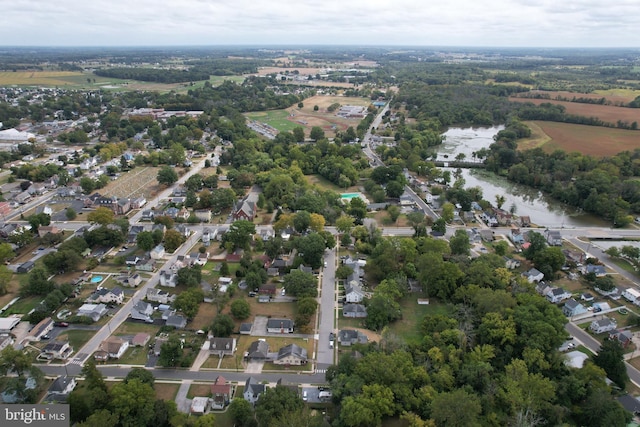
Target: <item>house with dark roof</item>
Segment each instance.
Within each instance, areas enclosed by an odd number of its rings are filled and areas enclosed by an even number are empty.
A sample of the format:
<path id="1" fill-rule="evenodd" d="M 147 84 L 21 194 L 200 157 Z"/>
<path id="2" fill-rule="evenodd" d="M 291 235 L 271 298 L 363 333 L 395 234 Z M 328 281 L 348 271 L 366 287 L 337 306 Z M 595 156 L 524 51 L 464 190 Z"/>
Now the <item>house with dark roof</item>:
<path id="1" fill-rule="evenodd" d="M 367 310 L 365 306 L 361 304 L 345 304 L 343 307 L 343 316 L 351 318 L 363 318 L 367 317 Z"/>
<path id="2" fill-rule="evenodd" d="M 609 338 L 612 339 L 617 340 L 621 344 L 623 348 L 627 348 L 632 342 L 633 338 L 633 333 L 629 330 L 624 330 L 622 331 L 617 331 L 610 333 Z"/>
<path id="3" fill-rule="evenodd" d="M 251 333 L 252 327 L 252 323 L 242 323 L 240 327 L 239 331 L 241 335 L 250 335 Z"/>
<path id="4" fill-rule="evenodd" d="M 181 315 L 175 314 L 169 316 L 166 321 L 166 326 L 171 326 L 176 328 L 177 329 L 184 329 L 186 326 L 187 322 L 187 318 Z"/>
<path id="5" fill-rule="evenodd" d="M 365 294 L 361 287 L 360 283 L 356 280 L 352 280 L 352 281 L 346 284 L 344 288 L 345 294 L 345 301 L 348 303 L 359 303 L 363 301 Z"/>
<path id="6" fill-rule="evenodd" d="M 99 320 L 108 310 L 105 304 L 84 304 L 78 309 L 77 316 L 83 316 L 90 317 L 94 322 Z"/>
<path id="7" fill-rule="evenodd" d="M 236 338 L 215 337 L 210 339 L 209 348 L 211 354 L 219 356 L 227 355 L 229 356 L 234 354 L 236 349 Z"/>
<path id="8" fill-rule="evenodd" d="M 553 288 L 546 296 L 547 300 L 552 303 L 555 304 L 559 303 L 567 299 L 571 298 L 572 294 L 569 292 L 561 288 Z"/>
<path id="9" fill-rule="evenodd" d="M 295 344 L 291 344 L 281 348 L 278 352 L 276 357 L 273 362 L 274 364 L 281 365 L 302 365 L 307 363 L 307 350 Z"/>
<path id="10" fill-rule="evenodd" d="M 583 270 L 583 274 L 588 274 L 592 273 L 596 275 L 596 277 L 603 277 L 607 274 L 606 271 L 605 267 L 602 265 L 589 264 L 585 266 L 584 266 L 582 272 Z"/>
<path id="11" fill-rule="evenodd" d="M 129 347 L 129 341 L 119 337 L 111 336 L 102 342 L 99 349 L 107 353 L 109 358 L 115 359 L 119 359 Z"/>
<path id="12" fill-rule="evenodd" d="M 64 341 L 51 341 L 43 348 L 41 353 L 44 358 L 49 359 L 59 359 L 64 360 L 68 358 L 72 353 L 73 349 L 68 342 Z"/>
<path id="13" fill-rule="evenodd" d="M 264 393 L 266 389 L 266 385 L 259 383 L 254 377 L 250 377 L 246 380 L 243 395 L 244 399 L 253 405 L 255 405 L 258 400 L 260 395 Z"/>
<path id="14" fill-rule="evenodd" d="M 538 270 L 534 268 L 531 268 L 531 269 L 523 273 L 522 272 L 522 276 L 526 278 L 530 284 L 531 283 L 538 282 L 544 278 L 544 274 Z"/>
<path id="15" fill-rule="evenodd" d="M 53 382 L 49 388 L 47 393 L 53 394 L 64 395 L 68 395 L 72 391 L 73 391 L 77 384 L 74 377 L 66 376 L 58 376 Z"/>
<path id="16" fill-rule="evenodd" d="M 253 221 L 256 215 L 256 207 L 255 202 L 250 200 L 244 199 L 237 204 L 233 214 L 233 220 L 244 220 Z"/>
<path id="17" fill-rule="evenodd" d="M 269 352 L 269 346 L 267 342 L 263 340 L 253 341 L 249 347 L 247 351 L 244 356 L 245 359 L 251 361 L 266 361 L 270 359 Z"/>
<path id="18" fill-rule="evenodd" d="M 17 267 L 17 273 L 27 273 L 32 270 L 35 266 L 35 263 L 32 261 L 27 261 Z"/>
<path id="19" fill-rule="evenodd" d="M 267 333 L 276 333 L 280 334 L 289 333 L 293 333 L 294 329 L 294 321 L 290 319 L 282 319 L 272 318 L 267 320 Z"/>
<path id="20" fill-rule="evenodd" d="M 356 344 L 365 344 L 369 341 L 366 335 L 356 330 L 350 330 L 346 329 L 344 330 L 340 330 L 338 334 L 337 340 L 340 345 L 345 346 L 350 346 Z"/>
<path id="21" fill-rule="evenodd" d="M 100 303 L 109 304 L 123 304 L 124 294 L 121 288 L 116 287 L 112 289 L 103 288 L 97 290 L 87 298 L 86 302 L 92 304 Z"/>

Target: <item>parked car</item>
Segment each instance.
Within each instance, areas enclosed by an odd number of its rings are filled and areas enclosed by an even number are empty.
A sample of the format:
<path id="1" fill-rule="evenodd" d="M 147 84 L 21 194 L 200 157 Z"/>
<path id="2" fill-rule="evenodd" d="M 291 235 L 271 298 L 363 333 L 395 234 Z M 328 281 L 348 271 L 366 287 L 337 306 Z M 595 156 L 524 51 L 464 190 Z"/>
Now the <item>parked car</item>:
<path id="1" fill-rule="evenodd" d="M 56 322 L 55 321 L 54 326 L 59 327 L 67 327 L 70 325 L 66 322 Z"/>

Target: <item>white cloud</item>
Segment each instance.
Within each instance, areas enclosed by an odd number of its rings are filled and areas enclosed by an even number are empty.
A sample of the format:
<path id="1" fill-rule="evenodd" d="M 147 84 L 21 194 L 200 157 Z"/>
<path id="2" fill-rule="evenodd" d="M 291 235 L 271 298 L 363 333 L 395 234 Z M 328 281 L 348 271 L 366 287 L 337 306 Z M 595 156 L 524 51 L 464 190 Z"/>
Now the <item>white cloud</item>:
<path id="1" fill-rule="evenodd" d="M 614 5 L 598 0 L 574 0 L 570 2 L 559 2 L 555 0 L 449 0 L 442 2 L 427 2 L 416 0 L 223 0 L 176 0 L 172 1 L 132 0 L 59 0 L 55 2 L 42 2 L 38 0 L 14 0 L 4 5 L 0 20 L 0 43 L 4 45 L 201 45 L 226 44 L 371 44 L 502 46 L 640 46 L 640 36 L 637 30 L 640 2 L 636 0 L 617 0 Z"/>

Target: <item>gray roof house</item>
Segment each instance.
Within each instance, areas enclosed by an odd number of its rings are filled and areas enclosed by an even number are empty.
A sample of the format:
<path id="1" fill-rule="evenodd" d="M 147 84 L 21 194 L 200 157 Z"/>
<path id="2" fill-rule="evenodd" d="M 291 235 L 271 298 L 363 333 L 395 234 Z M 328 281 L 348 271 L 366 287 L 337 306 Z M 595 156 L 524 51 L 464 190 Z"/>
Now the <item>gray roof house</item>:
<path id="1" fill-rule="evenodd" d="M 181 315 L 174 314 L 169 316 L 166 321 L 166 326 L 172 326 L 176 328 L 177 329 L 181 329 L 185 328 L 187 323 L 187 319 Z"/>
<path id="2" fill-rule="evenodd" d="M 565 316 L 570 317 L 587 312 L 587 309 L 580 303 L 573 298 L 570 298 L 565 304 L 562 309 Z"/>
<path id="3" fill-rule="evenodd" d="M 534 268 L 532 268 L 526 272 L 522 273 L 522 277 L 523 276 L 530 282 L 528 283 L 538 282 L 544 278 L 544 274 L 538 270 Z"/>
<path id="4" fill-rule="evenodd" d="M 292 333 L 294 330 L 294 324 L 293 320 L 289 319 L 269 319 L 267 322 L 267 332 L 272 333 Z"/>
<path id="5" fill-rule="evenodd" d="M 568 292 L 561 288 L 553 288 L 546 296 L 547 300 L 551 301 L 550 302 L 555 304 L 561 302 L 566 299 L 571 298 L 572 294 Z"/>
<path id="6" fill-rule="evenodd" d="M 344 290 L 345 288 L 345 301 L 349 303 L 359 303 L 363 301 L 365 294 L 360 285 L 357 281 L 353 280 L 346 284 Z"/>
<path id="7" fill-rule="evenodd" d="M 265 392 L 266 388 L 265 384 L 260 384 L 257 380 L 250 376 L 246 381 L 243 395 L 244 399 L 253 405 L 257 402 L 261 394 Z"/>
<path id="8" fill-rule="evenodd" d="M 233 355 L 236 349 L 236 339 L 234 338 L 215 337 L 210 339 L 209 351 L 213 355 Z"/>
<path id="9" fill-rule="evenodd" d="M 250 346 L 244 357 L 248 360 L 264 361 L 269 359 L 269 346 L 267 342 L 263 340 L 253 341 Z"/>
<path id="10" fill-rule="evenodd" d="M 307 350 L 295 344 L 290 344 L 280 349 L 273 363 L 280 365 L 302 365 L 307 363 Z"/>
<path id="11" fill-rule="evenodd" d="M 617 328 L 617 323 L 614 319 L 610 319 L 605 317 L 605 318 L 594 321 L 590 324 L 589 329 L 596 334 L 613 331 Z"/>
<path id="12" fill-rule="evenodd" d="M 343 307 L 343 317 L 359 318 L 363 318 L 367 317 L 367 311 L 365 306 L 361 304 L 345 304 Z"/>
<path id="13" fill-rule="evenodd" d="M 345 346 L 349 346 L 360 343 L 365 345 L 368 341 L 367 336 L 360 332 L 355 330 L 344 330 L 340 330 L 338 334 L 337 340 L 340 345 Z"/>

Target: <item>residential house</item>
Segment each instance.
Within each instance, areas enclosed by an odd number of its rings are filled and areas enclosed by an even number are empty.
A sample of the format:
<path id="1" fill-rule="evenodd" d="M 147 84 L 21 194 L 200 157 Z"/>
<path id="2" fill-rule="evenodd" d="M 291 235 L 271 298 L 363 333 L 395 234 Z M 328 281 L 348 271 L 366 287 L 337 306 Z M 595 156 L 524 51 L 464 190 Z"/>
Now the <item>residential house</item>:
<path id="1" fill-rule="evenodd" d="M 191 232 L 188 226 L 184 224 L 176 224 L 174 228 L 174 229 L 180 233 L 186 238 L 188 238 L 191 234 Z"/>
<path id="2" fill-rule="evenodd" d="M 125 264 L 131 266 L 137 266 L 137 264 L 143 259 L 136 255 L 129 255 L 131 256 L 127 256 L 125 260 Z"/>
<path id="3" fill-rule="evenodd" d="M 265 361 L 270 359 L 269 352 L 269 344 L 264 340 L 253 341 L 249 347 L 247 352 L 245 353 L 244 358 L 249 361 Z"/>
<path id="4" fill-rule="evenodd" d="M 176 328 L 177 329 L 182 329 L 186 328 L 187 320 L 184 316 L 175 314 L 174 315 L 170 315 L 166 320 L 166 326 L 171 326 Z"/>
<path id="5" fill-rule="evenodd" d="M 141 221 L 153 221 L 155 214 L 156 213 L 152 210 L 144 210 L 141 215 Z"/>
<path id="6" fill-rule="evenodd" d="M 621 344 L 623 348 L 627 348 L 633 341 L 633 333 L 629 330 L 624 330 L 622 331 L 618 331 L 612 332 L 609 336 L 610 340 L 611 339 L 617 340 Z"/>
<path id="7" fill-rule="evenodd" d="M 210 398 L 201 396 L 195 396 L 191 401 L 190 413 L 196 415 L 202 415 L 208 412 L 210 402 Z"/>
<path id="8" fill-rule="evenodd" d="M 589 264 L 585 266 L 582 269 L 583 274 L 588 274 L 592 273 L 596 275 L 596 277 L 603 277 L 607 274 L 606 271 L 605 267 L 602 265 Z"/>
<path id="9" fill-rule="evenodd" d="M 616 320 L 604 317 L 604 318 L 594 321 L 590 324 L 589 329 L 596 334 L 613 331 L 617 328 L 617 324 Z"/>
<path id="10" fill-rule="evenodd" d="M 129 347 L 129 341 L 115 336 L 111 336 L 102 342 L 100 346 L 100 349 L 108 354 L 108 357 L 114 359 L 119 359 Z"/>
<path id="11" fill-rule="evenodd" d="M 509 269 L 515 269 L 520 267 L 521 263 L 519 260 L 505 256 L 503 256 L 503 258 L 505 262 L 506 267 Z"/>
<path id="12" fill-rule="evenodd" d="M 154 272 L 156 264 L 156 260 L 154 260 L 150 258 L 144 257 L 145 258 L 141 259 L 135 267 L 136 271 Z"/>
<path id="13" fill-rule="evenodd" d="M 553 288 L 547 295 L 546 297 L 549 302 L 556 304 L 568 299 L 572 296 L 570 292 L 568 292 L 561 288 Z"/>
<path id="14" fill-rule="evenodd" d="M 597 303 L 593 303 L 592 305 L 594 309 L 593 311 L 596 313 L 601 312 L 605 312 L 611 310 L 609 303 L 603 302 L 599 302 Z"/>
<path id="15" fill-rule="evenodd" d="M 583 293 L 581 296 L 581 300 L 585 301 L 586 302 L 591 302 L 595 299 L 593 295 L 589 293 Z"/>
<path id="16" fill-rule="evenodd" d="M 345 301 L 348 303 L 359 303 L 363 301 L 365 294 L 358 282 L 354 280 L 345 285 Z"/>
<path id="17" fill-rule="evenodd" d="M 630 302 L 638 304 L 639 301 L 640 303 L 640 293 L 637 289 L 631 288 L 629 288 L 622 292 L 622 297 L 623 297 Z"/>
<path id="18" fill-rule="evenodd" d="M 226 379 L 222 376 L 218 376 L 215 381 L 211 388 L 211 405 L 212 409 L 224 409 L 230 403 L 231 397 L 231 385 L 227 383 Z"/>
<path id="19" fill-rule="evenodd" d="M 175 207 L 169 207 L 165 209 L 163 213 L 164 216 L 167 216 L 173 219 L 176 219 L 180 210 Z"/>
<path id="20" fill-rule="evenodd" d="M 543 281 L 539 281 L 535 288 L 537 293 L 545 297 L 551 292 L 553 288 Z"/>
<path id="21" fill-rule="evenodd" d="M 275 237 L 275 231 L 272 229 L 264 229 L 260 231 L 260 237 L 262 241 L 267 241 Z"/>
<path id="22" fill-rule="evenodd" d="M 521 244 L 525 242 L 525 239 L 523 234 L 519 228 L 515 227 L 511 227 L 509 237 L 511 241 L 515 244 L 521 245 Z"/>
<path id="23" fill-rule="evenodd" d="M 154 311 L 153 306 L 149 303 L 142 301 L 138 301 L 134 306 L 131 311 L 131 319 L 144 321 L 152 324 L 151 314 L 152 315 Z"/>
<path id="24" fill-rule="evenodd" d="M 127 241 L 131 244 L 136 242 L 138 234 L 144 231 L 144 226 L 136 225 L 134 225 L 130 227 L 127 237 Z"/>
<path id="25" fill-rule="evenodd" d="M 150 340 L 151 337 L 149 333 L 138 333 L 132 338 L 131 343 L 131 345 L 135 347 L 145 347 Z"/>
<path id="26" fill-rule="evenodd" d="M 177 295 L 172 295 L 165 291 L 155 288 L 147 288 L 146 298 L 148 301 L 161 303 L 162 304 L 168 304 L 174 301 Z"/>
<path id="27" fill-rule="evenodd" d="M 307 363 L 307 350 L 295 344 L 290 344 L 280 349 L 273 363 L 279 365 L 302 365 Z"/>
<path id="28" fill-rule="evenodd" d="M 162 345 L 168 341 L 168 339 L 164 338 L 157 338 L 154 343 L 154 346 L 153 353 L 156 357 L 160 355 Z"/>
<path id="29" fill-rule="evenodd" d="M 164 287 L 176 287 L 177 285 L 177 276 L 174 272 L 168 271 L 164 271 L 164 270 L 160 272 L 160 285 Z"/>
<path id="30" fill-rule="evenodd" d="M 587 309 L 580 303 L 573 298 L 570 298 L 564 305 L 562 310 L 566 317 L 571 317 L 588 312 Z"/>
<path id="31" fill-rule="evenodd" d="M 365 306 L 361 304 L 345 304 L 343 307 L 343 316 L 351 318 L 363 318 L 367 317 L 367 311 Z"/>
<path id="32" fill-rule="evenodd" d="M 78 310 L 77 316 L 83 316 L 90 317 L 94 322 L 98 321 L 103 315 L 107 313 L 108 310 L 105 304 L 83 304 Z"/>
<path id="33" fill-rule="evenodd" d="M 259 289 L 259 293 L 262 295 L 267 295 L 271 296 L 276 294 L 276 285 L 272 283 L 267 283 L 262 285 Z"/>
<path id="34" fill-rule="evenodd" d="M 340 330 L 338 334 L 337 339 L 338 343 L 343 346 L 350 346 L 356 344 L 365 344 L 369 341 L 366 335 L 358 331 L 354 330 L 350 330 L 344 329 L 346 330 Z"/>
<path id="35" fill-rule="evenodd" d="M 30 340 L 40 341 L 42 337 L 48 334 L 52 330 L 54 325 L 54 321 L 49 317 L 47 317 L 34 326 L 31 330 L 29 336 Z"/>
<path id="36" fill-rule="evenodd" d="M 547 233 L 547 243 L 551 246 L 562 246 L 562 237 L 559 231 L 555 230 L 549 230 Z"/>
<path id="37" fill-rule="evenodd" d="M 519 220 L 521 228 L 522 227 L 530 227 L 531 225 L 531 220 L 529 216 L 520 216 Z"/>
<path id="38" fill-rule="evenodd" d="M 541 281 L 544 277 L 544 274 L 538 270 L 534 268 L 532 268 L 526 272 L 525 272 L 521 275 L 526 278 L 527 278 L 528 282 L 531 283 L 537 282 Z"/>
<path id="39" fill-rule="evenodd" d="M 280 334 L 289 333 L 293 333 L 294 329 L 294 324 L 293 320 L 289 319 L 282 319 L 272 318 L 267 320 L 267 333 L 276 333 Z"/>
<path id="40" fill-rule="evenodd" d="M 589 359 L 588 355 L 578 350 L 567 353 L 566 356 L 565 365 L 573 368 L 580 369 L 584 366 L 585 361 Z"/>
<path id="41" fill-rule="evenodd" d="M 250 377 L 246 380 L 243 395 L 244 399 L 253 405 L 255 405 L 258 400 L 260 395 L 264 393 L 266 389 L 266 385 L 260 383 L 252 377 Z"/>
<path id="42" fill-rule="evenodd" d="M 136 287 L 141 283 L 142 279 L 142 278 L 139 273 L 135 273 L 131 274 L 126 274 L 118 277 L 117 280 L 120 283 L 124 286 L 129 287 Z"/>
<path id="43" fill-rule="evenodd" d="M 147 202 L 145 197 L 143 196 L 131 200 L 131 209 L 139 209 L 143 207 L 146 203 Z"/>
<path id="44" fill-rule="evenodd" d="M 76 388 L 77 383 L 74 377 L 66 376 L 58 376 L 54 381 L 49 388 L 48 391 L 49 394 L 67 395 Z"/>
<path id="45" fill-rule="evenodd" d="M 242 335 L 250 335 L 251 333 L 252 327 L 252 323 L 242 323 L 240 327 L 239 332 Z"/>
<path id="46" fill-rule="evenodd" d="M 87 298 L 86 302 L 90 304 L 102 303 L 105 304 L 123 304 L 124 295 L 123 291 L 118 286 L 113 289 L 108 289 L 104 288 L 97 290 Z"/>
<path id="47" fill-rule="evenodd" d="M 5 389 L 1 394 L 0 392 L 0 400 L 5 404 L 24 403 L 23 402 L 15 390 L 9 390 Z M 37 382 L 35 378 L 28 376 L 24 384 L 24 390 L 33 390 L 37 388 Z"/>
<path id="48" fill-rule="evenodd" d="M 56 225 L 42 226 L 42 225 L 38 227 L 38 234 L 40 238 L 41 238 L 48 234 L 57 234 L 61 233 L 61 231 Z"/>
<path id="49" fill-rule="evenodd" d="M 234 354 L 236 349 L 236 338 L 215 337 L 210 339 L 209 348 L 211 355 L 217 355 L 221 357 L 224 355 L 230 356 Z"/>
<path id="50" fill-rule="evenodd" d="M 165 255 L 165 250 L 164 246 L 160 244 L 155 247 L 151 250 L 149 255 L 153 260 L 157 260 L 163 258 Z"/>
<path id="51" fill-rule="evenodd" d="M 68 358 L 72 353 L 73 349 L 68 342 L 60 341 L 50 341 L 42 350 L 42 356 L 48 359 L 59 359 L 64 360 Z"/>

